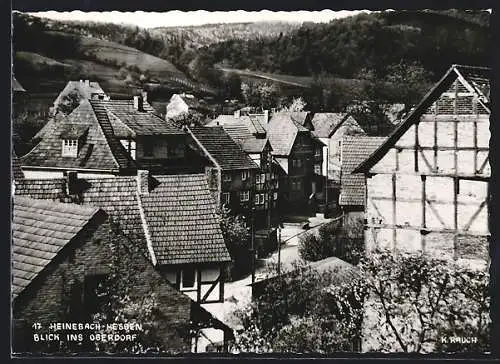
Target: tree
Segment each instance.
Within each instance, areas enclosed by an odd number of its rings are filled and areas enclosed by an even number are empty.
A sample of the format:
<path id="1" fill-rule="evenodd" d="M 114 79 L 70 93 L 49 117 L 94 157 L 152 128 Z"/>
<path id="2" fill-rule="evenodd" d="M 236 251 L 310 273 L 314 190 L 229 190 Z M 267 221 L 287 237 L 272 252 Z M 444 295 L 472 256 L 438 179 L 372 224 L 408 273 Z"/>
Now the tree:
<path id="1" fill-rule="evenodd" d="M 361 351 L 411 352 L 421 353 L 458 351 L 471 352 L 489 352 L 490 319 L 489 314 L 488 273 L 484 271 L 474 271 L 452 263 L 420 254 L 403 254 L 388 252 L 374 252 L 362 258 L 357 267 L 358 274 L 344 274 L 334 269 L 319 273 L 302 265 L 295 266 L 295 270 L 280 277 L 270 278 L 262 293 L 251 304 L 237 312 L 243 328 L 237 332 L 236 339 L 237 346 L 241 351 L 278 352 L 288 351 L 329 353 L 337 351 L 359 350 L 360 346 L 355 345 L 363 336 Z M 468 343 L 454 343 L 441 339 L 458 337 L 472 338 Z"/>
<path id="2" fill-rule="evenodd" d="M 177 127 L 181 128 L 185 126 L 203 126 L 205 123 L 205 118 L 202 114 L 195 112 L 190 112 L 186 113 L 183 113 L 168 120 L 172 121 Z"/>
<path id="3" fill-rule="evenodd" d="M 292 102 L 289 105 L 282 108 L 282 111 L 293 112 L 299 112 L 304 111 L 305 107 L 306 107 L 306 103 L 301 96 L 296 98 L 293 98 Z"/>
<path id="4" fill-rule="evenodd" d="M 338 274 L 332 270 L 320 273 L 307 267 L 302 263 L 294 265 L 294 270 L 278 278 L 269 279 L 263 293 L 248 306 L 237 311 L 236 315 L 241 321 L 243 328 L 236 333 L 236 346 L 239 351 L 266 352 L 329 353 L 340 351 L 353 351 L 353 343 L 358 340 L 360 333 L 360 326 L 362 315 L 362 307 L 355 303 L 363 298 L 354 299 L 353 292 L 363 296 L 363 292 L 357 292 L 353 285 L 354 279 L 349 282 L 342 283 L 337 280 Z M 270 272 L 275 272 L 275 268 L 270 266 Z"/>
<path id="5" fill-rule="evenodd" d="M 234 278 L 243 274 L 248 273 L 251 267 L 251 258 L 249 236 L 249 229 L 243 215 L 233 215 L 229 209 L 223 206 L 218 212 L 218 218 L 224 240 L 231 257 L 232 261 L 231 275 L 230 278 Z"/>
<path id="6" fill-rule="evenodd" d="M 241 85 L 241 92 L 244 99 L 246 103 L 250 106 L 259 107 L 264 110 L 276 107 L 278 106 L 280 97 L 278 88 L 275 84 L 263 82 L 243 82 Z"/>
<path id="7" fill-rule="evenodd" d="M 454 350 L 483 352 L 489 350 L 489 315 L 488 278 L 486 272 L 469 270 L 455 264 L 420 254 L 396 254 L 389 252 L 377 252 L 369 258 L 365 258 L 360 265 L 365 275 L 364 284 L 370 297 L 365 304 L 365 336 L 371 339 L 367 346 L 366 350 L 416 352 L 450 351 Z M 454 337 L 462 335 L 475 338 L 476 342 L 461 344 L 460 348 L 453 344 L 440 340 L 447 336 Z"/>

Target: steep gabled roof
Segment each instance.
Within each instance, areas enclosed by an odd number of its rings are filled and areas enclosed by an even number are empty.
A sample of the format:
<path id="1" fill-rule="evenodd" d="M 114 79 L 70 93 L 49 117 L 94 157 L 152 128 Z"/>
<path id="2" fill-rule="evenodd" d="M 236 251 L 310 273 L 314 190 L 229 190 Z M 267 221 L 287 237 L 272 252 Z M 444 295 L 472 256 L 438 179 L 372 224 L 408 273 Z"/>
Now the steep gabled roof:
<path id="1" fill-rule="evenodd" d="M 310 132 L 307 128 L 303 127 L 300 121 L 304 115 L 295 113 L 279 112 L 273 115 L 267 126 L 267 135 L 272 148 L 275 155 L 286 156 L 290 155 L 292 149 L 295 142 L 296 137 L 299 132 Z"/>
<path id="2" fill-rule="evenodd" d="M 354 169 L 385 141 L 386 137 L 373 137 L 360 135 L 358 136 L 344 136 L 342 140 L 341 163 L 341 184 L 340 205 L 363 206 L 365 202 L 365 175 L 361 173 L 351 174 Z"/>
<path id="3" fill-rule="evenodd" d="M 99 212 L 98 208 L 93 207 L 39 200 L 17 196 L 14 199 L 12 233 L 12 288 L 13 298 L 16 298 L 61 251 L 67 245 L 84 229 L 90 224 L 94 216 Z"/>
<path id="4" fill-rule="evenodd" d="M 114 133 L 119 135 L 123 134 L 123 127 L 132 131 L 134 135 L 180 135 L 185 134 L 182 130 L 178 128 L 171 122 L 163 119 L 155 114 L 155 110 L 146 102 L 143 103 L 143 111 L 139 111 L 135 109 L 133 100 L 109 100 L 103 101 L 99 100 L 93 101 L 102 105 L 106 111 L 110 120 L 112 120 L 113 128 L 118 130 Z"/>
<path id="5" fill-rule="evenodd" d="M 448 71 L 444 75 L 423 98 L 419 104 L 412 110 L 408 116 L 389 136 L 385 142 L 354 170 L 355 173 L 362 172 L 366 172 L 377 163 L 410 127 L 415 124 L 426 111 L 439 97 L 442 93 L 448 89 L 457 78 L 461 79 L 475 92 L 478 97 L 479 102 L 483 104 L 484 108 L 489 112 L 489 84 L 491 69 L 484 67 L 478 67 L 458 65 L 452 65 Z"/>
<path id="6" fill-rule="evenodd" d="M 144 194 L 140 196 L 151 236 L 153 248 L 156 258 L 160 263 L 165 262 L 172 264 L 207 262 L 219 262 L 230 261 L 230 257 L 225 245 L 221 231 L 215 215 L 216 206 L 210 191 L 204 174 L 192 174 L 188 175 L 178 175 L 160 176 L 154 177 L 159 183 L 150 194 Z"/>
<path id="7" fill-rule="evenodd" d="M 319 138 L 329 138 L 332 134 L 334 130 L 344 122 L 347 118 L 349 114 L 343 113 L 314 113 L 311 122 L 313 126 L 312 134 Z"/>
<path id="8" fill-rule="evenodd" d="M 104 110 L 97 100 L 85 100 L 69 115 L 59 120 L 53 122 L 49 132 L 44 133 L 41 141 L 27 154 L 19 159 L 22 166 L 103 170 L 116 171 L 120 169 L 134 168 L 135 162 L 127 153 L 123 147 L 113 134 L 113 130 Z M 62 141 L 66 132 L 71 129 L 80 131 L 87 130 L 79 139 L 79 150 L 76 158 L 62 156 Z"/>
<path id="9" fill-rule="evenodd" d="M 216 127 L 190 127 L 188 130 L 199 147 L 211 156 L 220 167 L 223 170 L 249 169 L 256 169 L 258 167 L 252 160 L 230 136 L 225 132 L 224 128 L 215 126 Z"/>
<path id="10" fill-rule="evenodd" d="M 60 93 L 54 102 L 54 107 L 57 107 L 63 98 L 73 93 L 77 95 L 79 99 L 83 100 L 91 98 L 92 94 L 96 93 L 101 95 L 105 95 L 104 90 L 100 87 L 99 83 L 94 81 L 81 80 L 79 81 L 69 81 L 64 88 Z"/>
<path id="11" fill-rule="evenodd" d="M 76 196 L 69 196 L 65 193 L 66 183 L 65 179 L 35 179 L 23 181 L 16 186 L 15 195 L 55 201 L 72 202 L 100 207 L 117 221 L 122 232 L 137 245 L 144 256 L 160 265 L 167 264 L 182 264 L 208 262 L 224 262 L 230 260 L 215 214 L 216 205 L 210 194 L 205 174 L 189 174 L 191 175 L 151 176 L 149 183 L 151 190 L 148 194 L 138 194 L 137 176 L 120 176 L 112 178 L 90 179 L 78 179 L 77 186 L 78 192 Z"/>

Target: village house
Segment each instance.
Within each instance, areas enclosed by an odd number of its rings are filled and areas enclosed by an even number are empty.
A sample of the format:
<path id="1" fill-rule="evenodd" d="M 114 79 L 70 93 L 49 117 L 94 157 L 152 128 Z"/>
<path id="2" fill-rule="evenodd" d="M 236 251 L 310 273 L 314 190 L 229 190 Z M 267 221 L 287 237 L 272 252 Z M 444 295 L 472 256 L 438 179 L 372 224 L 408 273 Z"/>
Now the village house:
<path id="1" fill-rule="evenodd" d="M 206 124 L 207 127 L 215 127 L 222 126 L 225 131 L 240 147 L 260 168 L 260 175 L 256 173 L 255 180 L 255 184 L 256 194 L 260 194 L 258 202 L 264 204 L 268 199 L 272 202 L 269 210 L 267 227 L 275 226 L 280 214 L 278 210 L 279 206 L 279 180 L 282 170 L 273 160 L 271 144 L 267 138 L 265 125 L 267 124 L 269 116 L 267 112 L 257 114 L 247 113 L 243 114 L 239 110 L 232 115 L 220 115 L 215 119 Z M 262 194 L 269 195 L 265 198 Z"/>
<path id="2" fill-rule="evenodd" d="M 129 286 L 127 293 L 132 302 L 140 302 L 145 298 L 154 295 L 159 312 L 154 323 L 156 337 L 167 352 L 176 353 L 203 350 L 202 346 L 195 346 L 199 330 L 209 329 L 222 331 L 226 341 L 231 339 L 232 331 L 185 295 L 173 288 L 136 246 L 137 242 L 111 228 L 112 223 L 107 213 L 98 207 L 15 196 L 13 209 L 12 274 L 13 352 L 94 351 L 93 343 L 88 340 L 89 334 L 104 333 L 104 327 L 94 330 L 60 331 L 50 330 L 49 323 L 94 323 L 93 315 L 101 311 L 110 298 L 99 286 L 113 274 Z M 52 341 L 52 345 L 33 339 L 33 333 L 40 335 L 52 333 L 65 337 L 66 333 L 73 334 L 85 334 L 86 338 L 79 344 L 64 339 Z M 67 348 L 60 349 L 59 342 L 67 342 Z M 99 322 L 103 326 L 111 322 Z M 33 328 L 35 322 L 41 326 Z M 139 324 L 147 326 L 147 321 Z M 144 333 L 137 331 L 139 336 Z"/>
<path id="3" fill-rule="evenodd" d="M 279 182 L 280 194 L 280 202 L 283 211 L 296 212 L 303 212 L 308 203 L 315 199 L 324 198 L 323 190 L 326 179 L 322 176 L 323 162 L 323 143 L 313 136 L 308 128 L 303 126 L 310 113 L 304 112 L 277 112 L 271 116 L 270 122 L 266 125 L 267 136 L 272 148 L 274 159 L 283 171 Z M 316 212 L 316 208 L 313 204 L 310 208 L 311 212 Z"/>
<path id="4" fill-rule="evenodd" d="M 191 114 L 204 115 L 211 111 L 207 103 L 202 98 L 201 100 L 191 94 L 182 93 L 172 95 L 166 107 L 166 112 L 165 116 L 167 120 L 178 118 Z"/>
<path id="5" fill-rule="evenodd" d="M 488 224 L 490 168 L 489 163 L 490 72 L 488 68 L 453 65 L 380 147 L 355 169 L 354 173 L 363 173 L 367 176 L 366 211 L 366 249 L 394 249 L 408 251 L 423 251 L 446 258 L 482 263 L 488 261 L 488 243 L 490 235 Z"/>
<path id="6" fill-rule="evenodd" d="M 348 237 L 357 238 L 363 238 L 364 234 L 365 192 L 366 190 L 366 176 L 362 173 L 351 173 L 355 168 L 368 157 L 385 141 L 386 137 L 374 137 L 363 135 L 354 136 L 346 135 L 342 138 L 340 156 L 341 163 L 339 204 L 343 215 L 343 224 L 345 233 Z"/>
<path id="7" fill-rule="evenodd" d="M 208 167 L 206 171 L 209 184 L 215 199 L 220 207 L 224 206 L 230 209 L 232 213 L 244 215 L 249 221 L 254 220 L 254 228 L 263 228 L 267 226 L 268 209 L 269 203 L 267 191 L 257 191 L 256 181 L 260 176 L 259 166 L 255 163 L 225 131 L 223 127 L 199 127 L 194 126 L 185 128 L 191 136 L 194 145 L 212 162 L 212 166 Z"/>
<path id="8" fill-rule="evenodd" d="M 231 259 L 227 250 L 215 212 L 216 208 L 204 174 L 166 175 L 150 175 L 148 171 L 139 170 L 136 176 L 121 176 L 95 179 L 81 178 L 74 172 L 69 172 L 65 178 L 55 179 L 36 179 L 19 181 L 16 186 L 15 195 L 57 201 L 69 202 L 100 207 L 116 221 L 125 235 L 138 246 L 156 269 L 175 287 L 196 301 L 202 303 L 224 301 L 224 267 Z"/>
<path id="9" fill-rule="evenodd" d="M 207 162 L 187 146 L 186 133 L 171 123 L 154 114 L 154 110 L 147 101 L 147 93 L 128 100 L 104 100 L 94 99 L 84 100 L 70 115 L 51 123 L 38 144 L 29 152 L 20 158 L 26 178 L 60 178 L 65 171 L 78 171 L 82 176 L 93 177 L 112 177 L 116 175 L 132 175 L 140 168 L 163 174 L 201 172 Z"/>

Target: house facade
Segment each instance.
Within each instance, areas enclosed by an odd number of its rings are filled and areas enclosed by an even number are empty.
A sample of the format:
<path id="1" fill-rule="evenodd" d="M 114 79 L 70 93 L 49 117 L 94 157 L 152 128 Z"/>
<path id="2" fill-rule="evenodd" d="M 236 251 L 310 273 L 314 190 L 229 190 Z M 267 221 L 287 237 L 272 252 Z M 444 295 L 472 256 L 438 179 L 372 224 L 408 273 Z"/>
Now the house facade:
<path id="1" fill-rule="evenodd" d="M 93 322 L 93 315 L 100 311 L 110 298 L 99 290 L 99 284 L 106 281 L 110 274 L 116 274 L 128 287 L 128 294 L 132 302 L 155 295 L 158 305 L 160 321 L 156 323 L 157 340 L 170 353 L 191 352 L 197 339 L 196 331 L 202 328 L 221 330 L 226 333 L 226 340 L 232 336 L 227 327 L 213 318 L 207 319 L 208 313 L 188 297 L 174 289 L 139 250 L 134 248 L 134 242 L 125 238 L 119 230 L 112 229 L 109 217 L 101 208 L 15 196 L 14 201 L 13 228 L 13 257 L 12 282 L 14 333 L 14 352 L 47 352 L 60 350 L 59 341 L 52 342 L 52 347 L 41 341 L 33 341 L 32 324 L 36 322 L 41 324 L 38 334 L 49 333 L 48 327 L 51 322 Z M 88 340 L 90 334 L 103 333 L 103 328 L 79 332 L 86 337 L 69 343 L 63 351 L 93 351 L 95 343 Z M 55 333 L 63 336 L 68 333 L 63 330 Z"/>
<path id="2" fill-rule="evenodd" d="M 155 115 L 145 96 L 141 95 L 129 100 L 103 100 L 95 99 L 85 100 L 68 116 L 48 124 L 41 140 L 30 152 L 20 158 L 26 178 L 61 178 L 66 171 L 75 171 L 88 178 L 104 178 L 119 175 L 133 175 L 140 168 L 147 169 L 154 173 L 167 174 L 171 173 L 202 172 L 206 161 L 187 147 L 186 133 L 172 124 Z"/>
<path id="3" fill-rule="evenodd" d="M 259 171 L 255 175 L 255 194 L 254 205 L 256 210 L 261 211 L 267 211 L 267 215 L 260 213 L 258 216 L 257 226 L 264 226 L 269 229 L 271 226 L 275 226 L 281 214 L 279 210 L 279 181 L 281 177 L 282 170 L 274 160 L 272 153 L 272 148 L 267 136 L 265 125 L 268 121 L 268 112 L 260 114 L 244 113 L 240 110 L 231 115 L 221 115 L 207 124 L 206 127 L 222 127 L 225 131 L 255 163 L 259 167 Z"/>
<path id="4" fill-rule="evenodd" d="M 136 176 L 123 176 L 95 179 L 81 178 L 74 173 L 69 173 L 64 179 L 36 179 L 19 181 L 16 186 L 15 194 L 32 198 L 75 203 L 85 205 L 99 206 L 114 219 L 121 228 L 125 236 L 137 245 L 155 268 L 175 287 L 199 303 L 222 302 L 224 295 L 224 278 L 223 274 L 225 266 L 231 260 L 223 239 L 221 230 L 215 215 L 216 208 L 207 183 L 205 174 L 194 174 L 154 176 L 141 169 Z"/>
<path id="5" fill-rule="evenodd" d="M 280 201 L 283 211 L 304 211 L 312 197 L 319 199 L 324 188 L 325 179 L 322 175 L 323 152 L 322 150 L 323 144 L 311 134 L 309 130 L 303 126 L 307 113 L 298 113 L 281 112 L 273 114 L 266 127 L 268 138 L 272 148 L 274 159 L 282 170 L 280 184 Z M 315 210 L 314 206 L 309 210 Z"/>
<path id="6" fill-rule="evenodd" d="M 186 129 L 191 136 L 193 144 L 212 162 L 212 166 L 206 168 L 206 172 L 210 187 L 219 207 L 227 207 L 235 214 L 240 214 L 253 221 L 256 228 L 265 227 L 269 203 L 268 194 L 262 191 L 264 182 L 260 183 L 261 175 L 259 167 L 226 132 L 222 126 L 215 127 L 190 127 Z M 257 179 L 259 183 L 259 190 L 257 190 Z"/>
<path id="7" fill-rule="evenodd" d="M 482 263 L 488 260 L 488 243 L 490 236 L 488 225 L 490 167 L 489 163 L 490 69 L 477 67 L 453 65 L 410 114 L 379 148 L 353 172 L 363 172 L 367 176 L 366 225 L 366 249 L 400 249 L 406 251 L 423 251 L 447 258 Z"/>

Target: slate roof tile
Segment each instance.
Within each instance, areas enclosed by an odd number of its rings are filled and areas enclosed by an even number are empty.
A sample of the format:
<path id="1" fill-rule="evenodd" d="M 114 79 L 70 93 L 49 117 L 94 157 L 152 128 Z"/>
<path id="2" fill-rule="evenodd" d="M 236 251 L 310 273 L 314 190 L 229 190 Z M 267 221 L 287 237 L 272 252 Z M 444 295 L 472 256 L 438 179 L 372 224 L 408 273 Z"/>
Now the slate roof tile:
<path id="1" fill-rule="evenodd" d="M 58 254 L 86 226 L 99 211 L 96 207 L 62 203 L 58 203 L 17 196 L 14 199 L 12 234 L 12 287 L 13 297 L 16 298 Z"/>
<path id="2" fill-rule="evenodd" d="M 213 126 L 215 127 L 192 127 L 188 129 L 197 141 L 216 161 L 223 170 L 246 169 L 256 169 L 258 167 L 252 160 L 230 136 L 225 132 L 223 127 Z"/>
<path id="3" fill-rule="evenodd" d="M 303 127 L 301 123 L 306 116 L 301 113 L 278 112 L 273 115 L 267 125 L 267 135 L 270 143 L 273 150 L 273 154 L 281 156 L 286 156 L 290 155 L 293 146 L 295 142 L 296 137 L 299 132 L 309 132 L 309 130 Z"/>
<path id="4" fill-rule="evenodd" d="M 62 179 L 29 180 L 19 184 L 14 192 L 18 195 L 34 198 L 68 202 L 75 201 L 87 205 L 98 206 L 108 213 L 119 225 L 121 231 L 138 245 L 144 255 L 150 258 L 145 232 L 141 216 L 140 204 L 142 205 L 154 252 L 158 264 L 176 264 L 229 261 L 230 257 L 222 237 L 220 227 L 214 214 L 216 207 L 208 187 L 205 174 L 191 174 L 187 175 L 178 175 L 150 177 L 151 191 L 147 194 L 138 195 L 136 176 L 121 176 L 112 178 L 90 179 L 81 179 L 77 180 L 79 193 L 77 198 L 73 199 L 67 196 L 64 192 L 66 181 Z"/>

